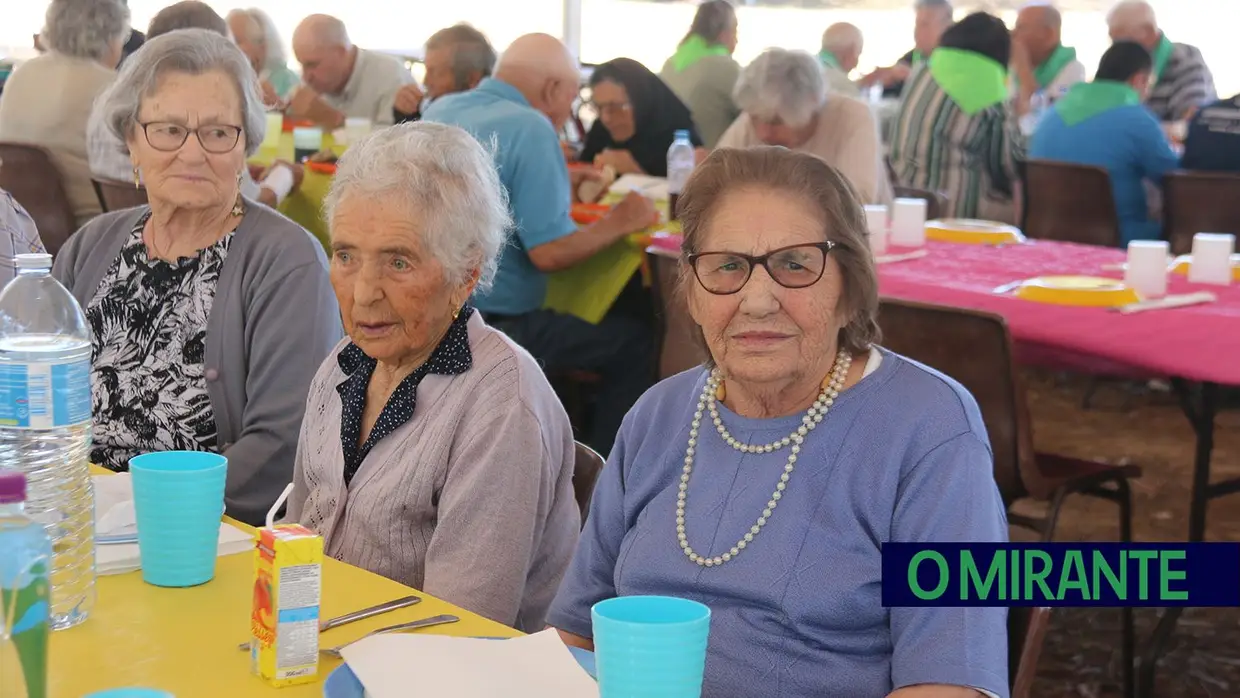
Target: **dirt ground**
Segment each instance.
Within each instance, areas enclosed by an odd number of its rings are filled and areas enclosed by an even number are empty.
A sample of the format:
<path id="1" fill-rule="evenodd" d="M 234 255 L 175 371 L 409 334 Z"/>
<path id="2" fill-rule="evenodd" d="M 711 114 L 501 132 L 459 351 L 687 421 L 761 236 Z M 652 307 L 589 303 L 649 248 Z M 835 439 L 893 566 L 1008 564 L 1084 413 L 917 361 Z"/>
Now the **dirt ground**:
<path id="1" fill-rule="evenodd" d="M 1037 450 L 1113 461 L 1127 457 L 1142 467 L 1145 475 L 1134 483 L 1134 534 L 1138 541 L 1182 540 L 1186 536 L 1194 436 L 1172 393 L 1137 392 L 1118 385 L 1103 385 L 1087 410 L 1081 406 L 1087 383 L 1083 378 L 1031 371 L 1026 374 Z M 1033 695 L 1042 698 L 1097 698 L 1120 696 L 1119 649 L 1119 612 L 1108 609 L 1055 609 L 1043 652 Z M 1189 609 L 1182 617 L 1169 652 L 1159 665 L 1156 695 L 1160 698 L 1195 698 L 1240 696 L 1240 609 Z M 1099 500 L 1076 498 L 1066 503 L 1056 535 L 1057 540 L 1117 540 L 1117 508 Z M 1213 468 L 1213 480 L 1240 476 L 1240 409 L 1221 410 L 1217 422 Z M 1240 495 L 1212 501 L 1208 514 L 1207 540 L 1240 542 Z M 1157 619 L 1157 610 L 1137 610 L 1139 652 Z"/>

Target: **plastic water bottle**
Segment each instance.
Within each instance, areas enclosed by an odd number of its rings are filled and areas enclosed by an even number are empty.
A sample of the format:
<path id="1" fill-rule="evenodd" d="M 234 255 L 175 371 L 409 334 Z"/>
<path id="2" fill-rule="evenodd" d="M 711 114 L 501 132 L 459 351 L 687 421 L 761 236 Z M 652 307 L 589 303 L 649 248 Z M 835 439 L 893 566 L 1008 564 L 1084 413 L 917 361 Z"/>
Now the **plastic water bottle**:
<path id="1" fill-rule="evenodd" d="M 1032 136 L 1045 111 L 1049 106 L 1050 101 L 1045 91 L 1039 90 L 1032 95 L 1030 99 L 1029 111 L 1020 121 L 1020 127 L 1023 134 L 1027 136 Z"/>
<path id="2" fill-rule="evenodd" d="M 26 515 L 44 526 L 53 543 L 51 627 L 59 630 L 85 621 L 95 601 L 94 493 L 88 467 L 92 406 L 90 394 L 91 334 L 82 310 L 71 294 L 50 275 L 51 256 L 46 254 L 17 255 L 17 275 L 0 293 L 0 467 L 23 472 L 27 485 Z"/>
<path id="3" fill-rule="evenodd" d="M 678 220 L 678 199 L 696 165 L 696 159 L 695 150 L 690 139 L 690 134 L 688 130 L 676 130 L 673 142 L 669 148 L 667 156 L 667 167 L 669 202 L 669 220 Z"/>
<path id="4" fill-rule="evenodd" d="M 26 478 L 19 472 L 0 469 L 0 696 L 19 698 L 43 698 L 47 696 L 49 628 L 49 573 L 52 562 L 52 543 L 43 526 L 27 517 L 23 511 L 26 498 Z"/>

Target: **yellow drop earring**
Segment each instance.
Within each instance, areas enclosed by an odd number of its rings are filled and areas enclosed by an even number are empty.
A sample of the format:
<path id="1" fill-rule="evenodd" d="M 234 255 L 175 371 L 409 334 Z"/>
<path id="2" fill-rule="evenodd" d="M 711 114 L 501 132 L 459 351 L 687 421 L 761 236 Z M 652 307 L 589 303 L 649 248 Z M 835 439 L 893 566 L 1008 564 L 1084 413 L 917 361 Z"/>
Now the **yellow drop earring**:
<path id="1" fill-rule="evenodd" d="M 140 189 L 141 187 L 140 175 L 138 167 L 134 166 L 133 169 L 133 178 L 135 189 Z"/>

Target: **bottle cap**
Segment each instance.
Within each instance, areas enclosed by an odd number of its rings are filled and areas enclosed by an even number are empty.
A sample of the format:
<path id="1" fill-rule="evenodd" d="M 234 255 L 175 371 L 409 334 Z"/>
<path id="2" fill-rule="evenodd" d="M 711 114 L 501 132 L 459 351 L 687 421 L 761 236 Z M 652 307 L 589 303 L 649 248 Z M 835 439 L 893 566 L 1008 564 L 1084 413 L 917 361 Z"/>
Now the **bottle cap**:
<path id="1" fill-rule="evenodd" d="M 44 253 L 27 253 L 15 255 L 16 266 L 19 270 L 26 269 L 43 269 L 50 270 L 52 266 L 52 255 Z"/>
<path id="2" fill-rule="evenodd" d="M 0 504 L 14 504 L 26 501 L 26 478 L 23 473 L 9 469 L 0 469 Z"/>
<path id="3" fill-rule="evenodd" d="M 680 129 L 675 131 L 674 136 L 675 140 L 690 140 L 690 131 L 686 129 Z"/>

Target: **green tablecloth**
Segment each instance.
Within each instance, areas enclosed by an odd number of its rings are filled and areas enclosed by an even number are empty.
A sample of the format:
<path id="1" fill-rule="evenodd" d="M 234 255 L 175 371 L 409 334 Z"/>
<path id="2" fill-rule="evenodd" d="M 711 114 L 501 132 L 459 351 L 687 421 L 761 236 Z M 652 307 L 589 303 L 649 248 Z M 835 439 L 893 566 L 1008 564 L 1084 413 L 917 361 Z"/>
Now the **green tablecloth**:
<path id="1" fill-rule="evenodd" d="M 629 236 L 571 268 L 550 274 L 544 307 L 577 316 L 591 323 L 598 323 L 618 298 L 632 275 L 642 268 L 645 247 L 649 238 L 649 232 Z M 307 169 L 300 189 L 288 196 L 279 208 L 280 212 L 312 233 L 324 246 L 325 250 L 331 250 L 328 226 L 322 215 L 322 204 L 331 184 L 332 176 L 313 172 Z M 250 161 L 266 165 L 277 159 L 293 160 L 293 143 L 292 134 L 285 132 L 276 149 L 261 149 Z M 344 146 L 335 146 L 330 137 L 325 135 L 325 144 L 339 154 L 344 152 Z"/>

